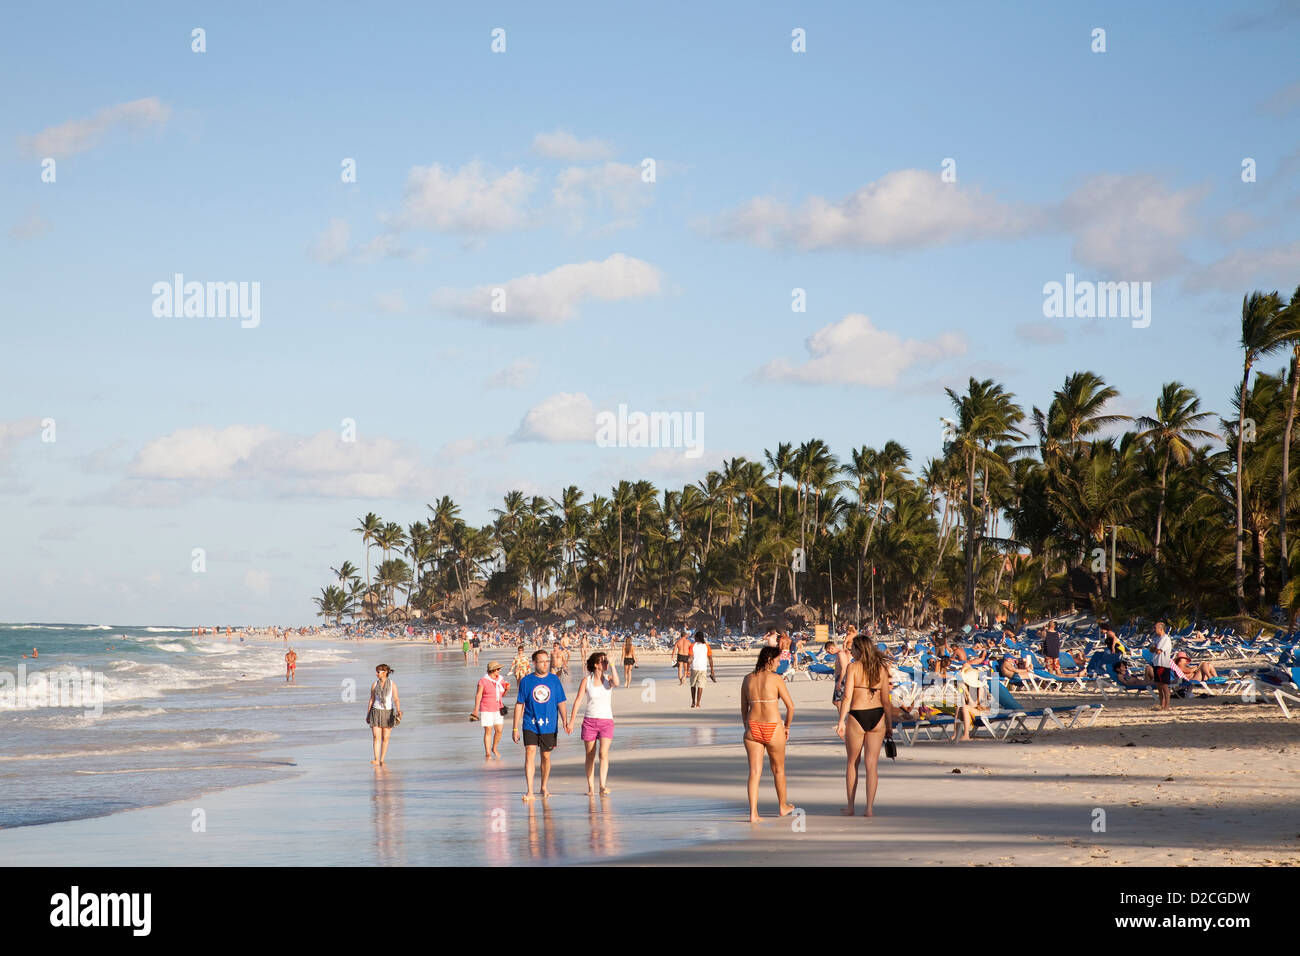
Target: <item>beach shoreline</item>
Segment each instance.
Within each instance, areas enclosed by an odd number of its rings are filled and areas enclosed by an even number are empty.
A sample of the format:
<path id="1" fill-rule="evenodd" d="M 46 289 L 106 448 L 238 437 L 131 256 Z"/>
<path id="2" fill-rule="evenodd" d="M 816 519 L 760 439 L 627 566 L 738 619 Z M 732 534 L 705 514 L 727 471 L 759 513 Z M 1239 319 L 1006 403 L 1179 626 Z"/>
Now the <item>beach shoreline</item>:
<path id="1" fill-rule="evenodd" d="M 509 660 L 508 648 L 483 648 L 477 664 L 427 656 L 427 642 L 379 641 L 396 670 L 408 717 L 394 734 L 388 772 L 369 767 L 369 732 L 360 722 L 371 659 L 331 664 L 327 674 L 312 674 L 310 640 L 303 639 L 300 678 L 322 685 L 357 679 L 359 702 L 348 703 L 321 729 L 336 738 L 284 746 L 274 742 L 257 747 L 262 759 L 293 767 L 293 776 L 209 791 L 195 798 L 87 819 L 0 830 L 0 852 L 15 863 L 39 865 L 425 864 L 448 862 L 427 848 L 427 834 L 448 822 L 440 805 L 453 802 L 458 825 L 477 841 L 451 862 L 469 865 L 616 863 L 622 865 L 1251 865 L 1300 865 L 1300 776 L 1296 727 L 1272 707 L 1230 699 L 1178 700 L 1169 714 L 1152 714 L 1149 701 L 1111 698 L 1092 727 L 1042 731 L 1030 740 L 900 743 L 897 761 L 882 759 L 876 818 L 850 817 L 839 815 L 844 801 L 844 748 L 834 735 L 829 681 L 794 680 L 789 684 L 796 711 L 786 765 L 795 815 L 779 819 L 766 767 L 760 790 L 761 825 L 747 824 L 739 684 L 751 665 L 749 653 L 716 651 L 718 683 L 706 682 L 702 709 L 688 710 L 688 688 L 678 685 L 667 653 L 643 654 L 631 687 L 615 692 L 616 733 L 608 797 L 589 801 L 584 792 L 582 747 L 576 735 L 562 735 L 553 759 L 552 798 L 537 808 L 522 804 L 522 749 L 510 742 L 508 717 L 500 761 L 482 764 L 479 727 L 465 723 L 476 680 L 490 659 Z M 415 680 L 416 667 L 431 669 L 454 690 L 424 695 Z M 480 759 L 448 765 L 446 753 L 477 748 Z M 195 808 L 205 810 L 208 831 L 190 835 Z M 1052 706 L 1075 698 L 1056 694 Z"/>

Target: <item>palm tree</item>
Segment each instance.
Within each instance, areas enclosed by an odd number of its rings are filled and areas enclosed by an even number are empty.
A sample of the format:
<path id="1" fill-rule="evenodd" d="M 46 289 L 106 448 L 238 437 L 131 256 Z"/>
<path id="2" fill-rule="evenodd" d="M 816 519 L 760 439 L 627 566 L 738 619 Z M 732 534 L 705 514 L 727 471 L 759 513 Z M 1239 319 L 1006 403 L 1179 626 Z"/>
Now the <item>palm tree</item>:
<path id="1" fill-rule="evenodd" d="M 330 568 L 330 571 L 335 574 L 341 586 L 357 576 L 357 569 L 349 560 L 345 560 L 338 568 Z"/>
<path id="2" fill-rule="evenodd" d="M 1200 402 L 1195 392 L 1178 382 L 1165 383 L 1156 402 L 1155 417 L 1141 416 L 1135 422 L 1142 430 L 1137 437 L 1148 444 L 1160 456 L 1161 464 L 1159 489 L 1160 493 L 1154 540 L 1154 562 L 1159 563 L 1166 500 L 1168 467 L 1171 461 L 1181 466 L 1189 461 L 1192 450 L 1191 439 L 1213 439 L 1217 437 L 1215 433 L 1197 427 L 1198 422 L 1213 417 L 1212 412 L 1199 412 Z"/>
<path id="3" fill-rule="evenodd" d="M 1115 388 L 1106 385 L 1100 376 L 1090 371 L 1072 373 L 1067 377 L 1062 388 L 1054 393 L 1054 405 L 1065 428 L 1068 443 L 1072 447 L 1082 439 L 1094 435 L 1103 428 L 1128 420 L 1128 416 L 1102 414 L 1104 406 L 1119 394 Z"/>
<path id="4" fill-rule="evenodd" d="M 1243 350 L 1243 375 L 1238 394 L 1238 418 L 1236 436 L 1235 477 L 1235 557 L 1234 561 L 1235 593 L 1238 614 L 1245 614 L 1244 569 L 1242 544 L 1244 536 L 1243 469 L 1243 450 L 1247 388 L 1251 369 L 1257 360 L 1273 353 L 1286 345 L 1294 334 L 1289 322 L 1279 320 L 1282 304 L 1277 291 L 1267 294 L 1257 291 L 1244 297 L 1241 312 L 1241 346 Z"/>
<path id="5" fill-rule="evenodd" d="M 957 418 L 952 450 L 961 459 L 966 477 L 966 493 L 962 502 L 966 532 L 965 565 L 965 595 L 963 601 L 963 624 L 974 623 L 976 566 L 978 551 L 978 540 L 984 521 L 976 523 L 975 480 L 977 465 L 982 467 L 986 492 L 989 471 L 1007 471 L 1006 461 L 1002 457 L 992 454 L 992 445 L 1007 443 L 1025 434 L 1016 426 L 1024 417 L 1023 411 L 1014 402 L 1014 396 L 990 380 L 978 381 L 971 377 L 966 395 L 959 395 L 950 388 L 945 389 Z"/>
<path id="6" fill-rule="evenodd" d="M 1294 334 L 1300 325 L 1300 285 L 1293 293 L 1283 316 L 1279 316 L 1279 322 L 1285 323 L 1293 333 L 1290 339 L 1292 350 L 1289 370 L 1291 387 L 1287 404 L 1283 437 L 1281 471 L 1279 483 L 1279 569 L 1280 585 L 1285 589 L 1289 571 L 1287 532 L 1287 500 L 1290 488 L 1289 463 L 1291 440 L 1297 405 L 1297 391 L 1300 386 L 1300 378 L 1297 374 L 1300 366 L 1300 334 Z"/>
<path id="7" fill-rule="evenodd" d="M 783 488 L 782 483 L 784 475 L 790 474 L 794 463 L 794 457 L 792 453 L 792 444 L 784 442 L 778 444 L 776 454 L 764 449 L 765 459 L 773 475 L 777 480 L 777 514 L 779 519 L 782 513 Z"/>
<path id="8" fill-rule="evenodd" d="M 366 549 L 366 577 L 367 585 L 370 585 L 370 566 L 369 562 L 370 548 L 375 541 L 378 534 L 382 529 L 383 524 L 380 518 L 373 513 L 369 513 L 360 520 L 358 527 L 352 530 L 361 534 Z"/>

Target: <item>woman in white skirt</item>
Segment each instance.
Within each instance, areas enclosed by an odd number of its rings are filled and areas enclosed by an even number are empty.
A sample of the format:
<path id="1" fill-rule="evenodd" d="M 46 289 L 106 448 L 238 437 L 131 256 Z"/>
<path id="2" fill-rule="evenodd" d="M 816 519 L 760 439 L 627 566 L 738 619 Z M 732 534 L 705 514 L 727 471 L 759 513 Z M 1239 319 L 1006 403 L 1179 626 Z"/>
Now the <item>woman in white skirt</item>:
<path id="1" fill-rule="evenodd" d="M 376 669 L 377 679 L 372 685 L 367 716 L 367 722 L 372 728 L 374 754 L 373 765 L 383 765 L 387 754 L 391 729 L 400 721 L 401 714 L 400 701 L 395 683 L 391 678 L 393 671 L 387 664 L 379 664 Z"/>
<path id="2" fill-rule="evenodd" d="M 509 685 L 500 675 L 501 664 L 496 660 L 488 662 L 486 676 L 479 679 L 477 686 L 474 705 L 470 718 L 479 721 L 483 729 L 483 741 L 485 752 L 485 759 L 502 759 L 497 749 L 503 732 L 504 718 L 504 698 Z"/>

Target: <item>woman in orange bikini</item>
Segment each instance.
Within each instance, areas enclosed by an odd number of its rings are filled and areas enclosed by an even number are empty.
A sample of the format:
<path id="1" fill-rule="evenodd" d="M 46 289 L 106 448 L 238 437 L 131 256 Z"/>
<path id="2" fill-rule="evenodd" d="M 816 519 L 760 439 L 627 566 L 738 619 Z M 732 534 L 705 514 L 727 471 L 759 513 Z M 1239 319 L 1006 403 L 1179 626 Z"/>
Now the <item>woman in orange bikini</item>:
<path id="1" fill-rule="evenodd" d="M 840 811 L 845 815 L 855 815 L 859 757 L 863 757 L 866 774 L 866 817 L 872 817 L 878 782 L 878 762 L 884 740 L 893 735 L 889 704 L 891 688 L 890 672 L 876 644 L 867 637 L 859 634 L 853 642 L 854 661 L 847 669 L 843 696 L 839 704 L 839 719 L 836 729 L 838 736 L 845 740 L 847 761 L 846 778 L 847 806 Z"/>
<path id="2" fill-rule="evenodd" d="M 751 823 L 761 822 L 758 812 L 758 791 L 764 752 L 768 756 L 777 796 L 780 816 L 786 816 L 794 810 L 794 805 L 787 802 L 784 761 L 786 745 L 794 710 L 784 679 L 775 673 L 781 652 L 778 647 L 764 647 L 760 651 L 754 671 L 743 679 L 740 697 L 740 708 L 745 729 L 744 739 L 749 765 L 747 789 Z M 783 723 L 780 716 L 780 704 L 785 706 L 786 716 Z"/>

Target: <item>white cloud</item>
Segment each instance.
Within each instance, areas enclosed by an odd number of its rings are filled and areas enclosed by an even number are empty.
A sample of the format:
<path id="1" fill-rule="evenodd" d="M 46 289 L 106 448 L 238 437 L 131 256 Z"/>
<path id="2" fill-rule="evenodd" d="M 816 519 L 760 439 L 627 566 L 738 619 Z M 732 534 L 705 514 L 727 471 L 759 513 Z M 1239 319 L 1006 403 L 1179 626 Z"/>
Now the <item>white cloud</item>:
<path id="1" fill-rule="evenodd" d="M 527 412 L 511 440 L 517 441 L 562 442 L 585 442 L 594 443 L 596 427 L 595 422 L 595 409 L 587 395 L 583 393 L 558 393 L 548 397 Z"/>
<path id="2" fill-rule="evenodd" d="M 938 172 L 910 169 L 890 172 L 842 199 L 830 200 L 814 195 L 797 208 L 775 199 L 759 196 L 722 215 L 706 228 L 721 235 L 768 247 L 795 247 L 807 249 L 842 247 L 900 248 L 937 245 L 965 239 L 1017 236 L 1025 234 L 1037 226 L 1039 215 L 1031 208 L 1004 204 L 969 187 L 941 181 Z"/>
<path id="3" fill-rule="evenodd" d="M 498 371 L 488 378 L 485 383 L 486 387 L 491 388 L 521 389 L 527 387 L 532 383 L 537 363 L 531 359 L 521 358 L 513 361 L 506 367 Z"/>
<path id="4" fill-rule="evenodd" d="M 339 432 L 328 430 L 307 436 L 284 433 L 263 425 L 234 425 L 219 428 L 210 426 L 181 429 L 145 444 L 129 467 L 127 484 L 117 490 L 116 499 L 131 504 L 141 503 L 155 492 L 175 501 L 183 491 L 197 493 L 220 491 L 245 495 L 392 498 L 416 497 L 432 492 L 434 473 L 417 454 L 388 438 L 343 441 Z"/>
<path id="5" fill-rule="evenodd" d="M 821 328 L 805 341 L 810 358 L 802 363 L 793 364 L 784 359 L 777 359 L 761 367 L 756 374 L 759 379 L 807 384 L 852 384 L 880 387 L 891 387 L 897 384 L 902 374 L 913 366 L 929 364 L 964 354 L 967 349 L 965 340 L 959 333 L 943 333 L 930 340 L 904 339 L 895 333 L 877 328 L 866 315 L 849 313 L 844 319 Z"/>
<path id="6" fill-rule="evenodd" d="M 581 140 L 568 131 L 558 130 L 552 133 L 540 133 L 535 136 L 532 150 L 546 157 L 570 161 L 597 161 L 610 158 L 613 154 L 613 148 L 607 143 L 598 139 Z"/>
<path id="7" fill-rule="evenodd" d="M 133 476 L 142 478 L 222 480 L 235 477 L 238 469 L 245 466 L 258 446 L 275 436 L 277 432 L 266 426 L 236 426 L 221 428 L 203 426 L 179 430 L 148 443 L 137 455 L 129 470 Z"/>
<path id="8" fill-rule="evenodd" d="M 479 162 L 470 162 L 455 172 L 436 163 L 427 167 L 414 167 L 409 174 L 402 210 L 392 223 L 398 227 L 425 229 L 438 232 L 465 233 L 498 233 L 521 227 L 528 223 L 527 202 L 536 185 L 536 177 L 518 168 L 496 177 L 487 174 Z"/>
<path id="9" fill-rule="evenodd" d="M 328 264 L 340 262 L 347 257 L 350 234 L 349 224 L 343 219 L 332 219 L 324 231 L 318 236 L 309 249 L 309 256 L 316 261 Z"/>
<path id="10" fill-rule="evenodd" d="M 1218 290 L 1245 294 L 1251 287 L 1277 289 L 1287 301 L 1300 272 L 1300 240 L 1286 245 L 1256 250 L 1238 250 L 1208 265 L 1199 268 L 1188 276 L 1185 286 L 1192 291 Z"/>
<path id="11" fill-rule="evenodd" d="M 1062 203 L 1053 217 L 1075 236 L 1074 257 L 1081 264 L 1105 270 L 1115 279 L 1150 281 L 1171 274 L 1187 262 L 1178 245 L 1198 229 L 1192 209 L 1205 195 L 1204 189 L 1171 191 L 1151 175 L 1106 175 L 1093 176 Z"/>
<path id="12" fill-rule="evenodd" d="M 557 324 L 576 318 L 580 304 L 590 301 L 611 302 L 659 295 L 662 277 L 660 271 L 646 262 L 621 254 L 615 254 L 600 262 L 591 261 L 561 266 L 541 275 L 531 274 L 509 280 L 496 286 L 486 285 L 464 290 L 442 289 L 433 295 L 434 305 L 462 316 L 497 323 L 534 323 Z M 503 302 L 503 312 L 492 311 L 495 302 Z M 497 289 L 504 290 L 504 297 L 497 295 Z"/>
<path id="13" fill-rule="evenodd" d="M 19 145 L 27 153 L 34 156 L 63 158 L 92 149 L 108 132 L 120 127 L 135 129 L 151 126 L 164 126 L 171 111 L 154 96 L 100 109 L 91 117 L 68 121 L 60 125 L 49 127 L 32 136 L 19 136 Z"/>
<path id="14" fill-rule="evenodd" d="M 938 246 L 951 242 L 1020 237 L 1043 233 L 1066 233 L 1074 237 L 1073 255 L 1080 264 L 1107 271 L 1116 278 L 1152 280 L 1172 274 L 1187 263 L 1179 244 L 1199 230 L 1194 211 L 1205 194 L 1205 189 L 1172 190 L 1150 175 L 1095 175 L 1058 205 L 1007 204 L 968 186 L 942 182 L 937 172 L 910 169 L 890 172 L 838 201 L 812 196 L 796 207 L 772 197 L 756 197 L 702 224 L 708 232 L 770 248 L 789 247 L 812 250 L 830 248 L 900 249 Z"/>
<path id="15" fill-rule="evenodd" d="M 574 227 L 582 227 L 588 213 L 593 209 L 610 213 L 621 218 L 611 225 L 614 229 L 633 225 L 632 218 L 637 211 L 650 204 L 653 198 L 653 186 L 642 181 L 640 167 L 628 164 L 609 162 L 593 167 L 567 167 L 558 174 L 553 191 L 553 201 L 558 210 L 569 217 Z"/>

